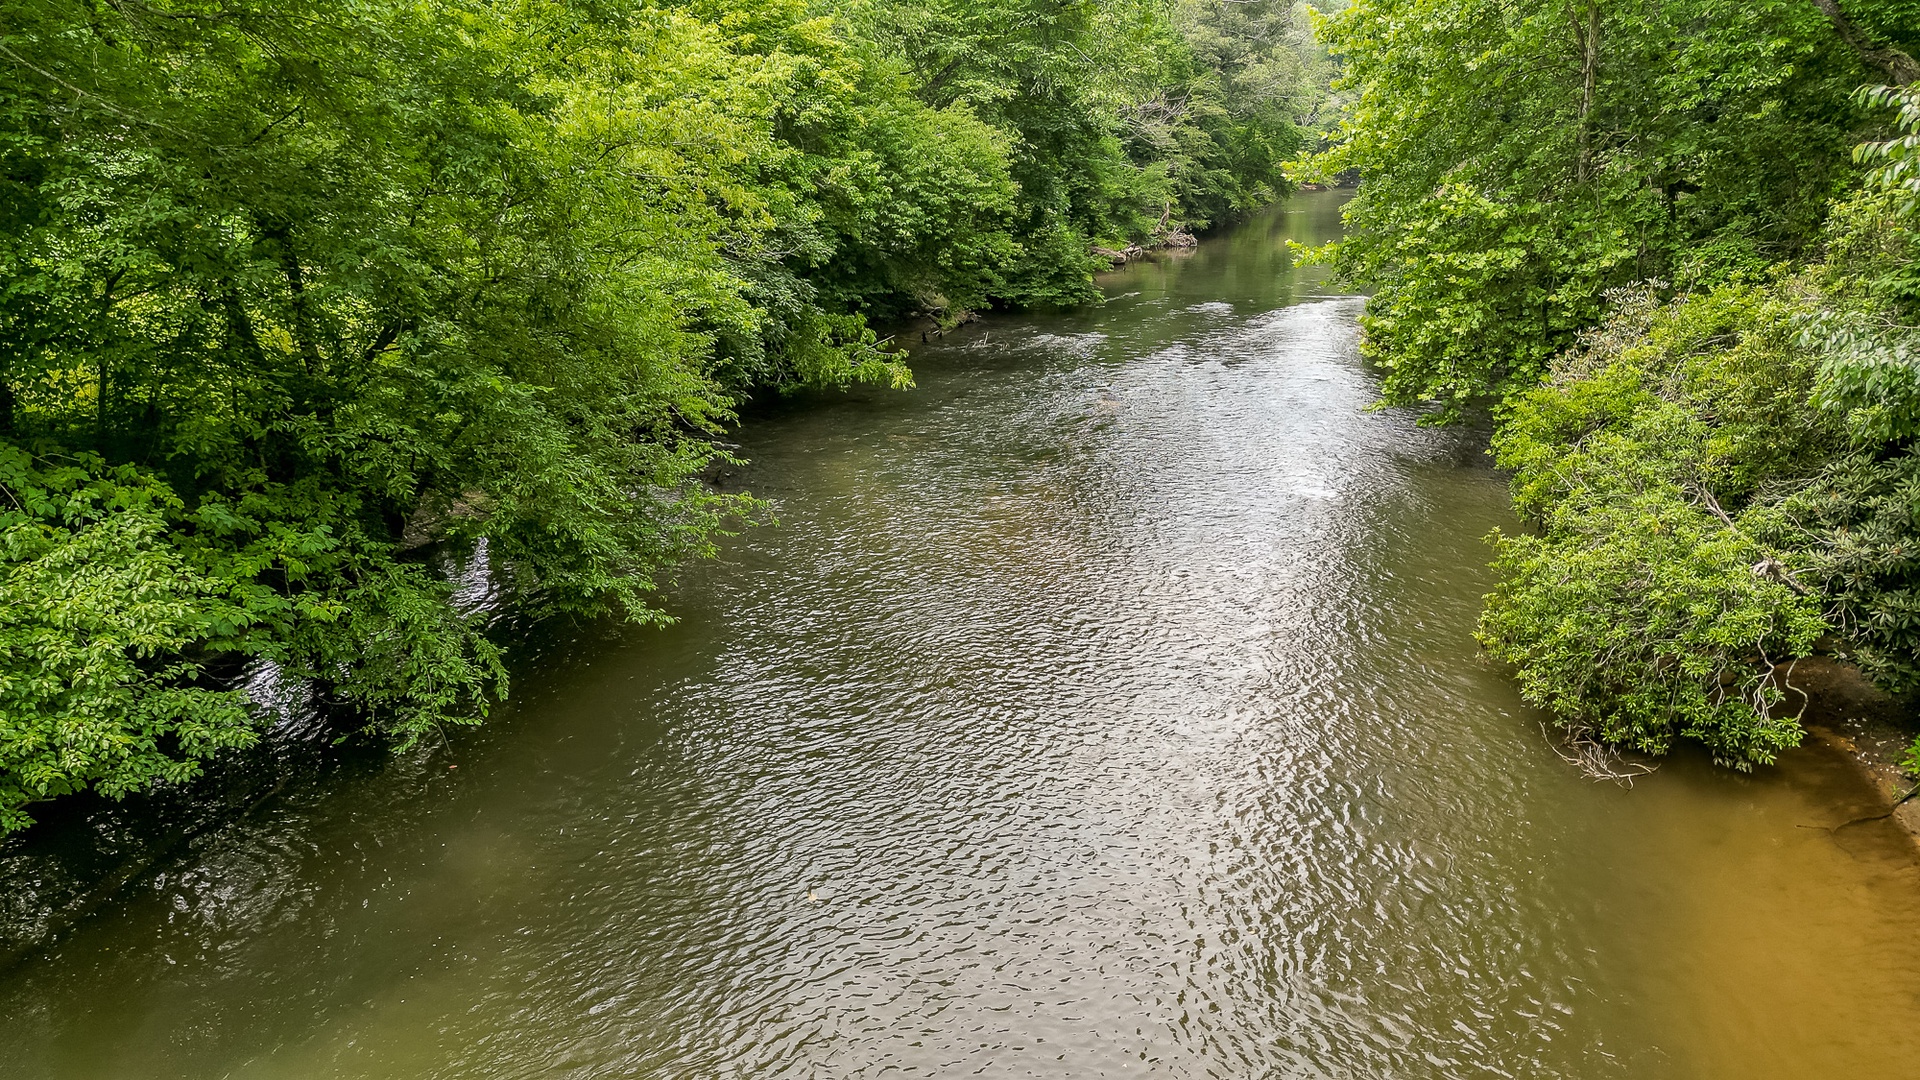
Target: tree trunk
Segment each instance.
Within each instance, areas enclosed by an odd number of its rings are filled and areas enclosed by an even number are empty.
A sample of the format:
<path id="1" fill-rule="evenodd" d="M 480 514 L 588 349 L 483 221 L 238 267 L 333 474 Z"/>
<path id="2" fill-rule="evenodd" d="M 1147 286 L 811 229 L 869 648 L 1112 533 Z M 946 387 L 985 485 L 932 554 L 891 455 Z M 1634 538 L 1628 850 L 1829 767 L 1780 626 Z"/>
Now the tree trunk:
<path id="1" fill-rule="evenodd" d="M 1577 9 L 1569 10 L 1569 16 L 1573 24 L 1575 42 L 1581 53 L 1582 81 L 1579 123 L 1577 131 L 1578 148 L 1577 179 L 1583 184 L 1591 178 L 1593 157 L 1590 119 L 1596 93 L 1600 30 L 1600 14 L 1596 0 L 1589 0 L 1583 13 Z"/>
<path id="2" fill-rule="evenodd" d="M 1874 44 L 1851 20 L 1839 6 L 1838 0 L 1813 0 L 1816 6 L 1826 15 L 1840 37 L 1870 66 L 1883 72 L 1891 84 L 1902 85 L 1920 81 L 1920 62 L 1894 46 Z"/>

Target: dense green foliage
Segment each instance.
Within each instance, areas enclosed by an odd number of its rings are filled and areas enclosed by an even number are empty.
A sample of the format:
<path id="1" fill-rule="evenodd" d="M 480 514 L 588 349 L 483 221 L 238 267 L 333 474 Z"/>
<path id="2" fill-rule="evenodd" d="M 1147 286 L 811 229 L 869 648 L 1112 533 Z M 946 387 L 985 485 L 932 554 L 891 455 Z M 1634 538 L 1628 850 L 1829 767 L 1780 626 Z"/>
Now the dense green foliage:
<path id="1" fill-rule="evenodd" d="M 1764 761 L 1799 739 L 1798 727 L 1775 710 L 1783 695 L 1773 665 L 1807 652 L 1826 629 L 1820 603 L 1800 591 L 1747 519 L 1768 505 L 1761 494 L 1780 478 L 1804 475 L 1835 442 L 1828 418 L 1805 405 L 1816 365 L 1796 343 L 1792 305 L 1762 287 L 1732 286 L 1663 306 L 1645 293 L 1623 303 L 1607 325 L 1556 362 L 1553 380 L 1517 400 L 1495 442 L 1500 462 L 1513 470 L 1516 506 L 1540 525 L 1539 533 L 1499 537 L 1500 589 L 1491 597 L 1482 632 L 1495 655 L 1518 666 L 1523 690 L 1599 741 L 1663 753 L 1676 731 L 1699 739 L 1730 764 Z"/>
<path id="2" fill-rule="evenodd" d="M 1528 698 L 1557 712 L 1576 737 L 1659 754 L 1679 735 L 1699 740 L 1723 763 L 1746 769 L 1800 740 L 1792 660 L 1820 648 L 1848 656 L 1893 692 L 1920 691 L 1920 253 L 1914 248 L 1920 96 L 1896 86 L 1861 92 L 1861 85 L 1920 77 L 1909 53 L 1920 36 L 1920 8 L 1904 0 L 1783 0 L 1755 5 L 1581 2 L 1537 8 L 1429 0 L 1364 0 L 1324 27 L 1347 67 L 1352 119 L 1314 169 L 1359 169 L 1363 188 L 1348 209 L 1349 234 L 1328 255 L 1349 281 L 1372 289 L 1365 349 L 1386 368 L 1385 398 L 1451 421 L 1477 402 L 1495 403 L 1494 454 L 1512 473 L 1516 506 L 1533 528 L 1495 537 L 1500 585 L 1489 598 L 1481 636 L 1494 656 L 1513 665 Z"/>
<path id="3" fill-rule="evenodd" d="M 87 787 L 112 795 L 191 776 L 207 754 L 253 741 L 268 719 L 236 686 L 247 670 L 308 683 L 366 729 L 406 740 L 479 717 L 505 689 L 499 652 L 450 570 L 477 567 L 534 613 L 663 619 L 650 597 L 660 575 L 757 510 L 750 498 L 716 496 L 700 480 L 741 397 L 762 388 L 910 381 L 869 320 L 1003 304 L 1087 300 L 1097 245 L 1144 244 L 1275 197 L 1277 162 L 1301 148 L 1328 69 L 1295 12 L 1264 20 L 1143 1 L 909 0 L 813 7 L 794 0 L 0 0 L 0 590 L 0 833 L 25 825 L 32 802 Z"/>
<path id="4" fill-rule="evenodd" d="M 1763 762 L 1799 740 L 1799 727 L 1775 707 L 1797 708 L 1789 663 L 1824 639 L 1896 694 L 1920 689 L 1920 459 L 1904 429 L 1912 375 L 1900 362 L 1915 319 L 1910 286 L 1912 223 L 1885 194 L 1870 193 L 1836 210 L 1823 263 L 1763 284 L 1734 284 L 1661 302 L 1647 289 L 1615 300 L 1611 319 L 1555 361 L 1549 381 L 1512 399 L 1494 442 L 1499 461 L 1513 470 L 1516 507 L 1539 526 L 1538 534 L 1498 537 L 1501 587 L 1490 599 L 1482 634 L 1496 656 L 1517 665 L 1526 692 L 1603 741 L 1659 752 L 1676 730 L 1698 738 L 1730 765 Z"/>
<path id="5" fill-rule="evenodd" d="M 1313 163 L 1319 171 L 1359 170 L 1364 184 L 1347 211 L 1348 232 L 1333 254 L 1345 279 L 1374 293 L 1366 318 L 1368 354 L 1385 365 L 1388 402 L 1436 402 L 1449 417 L 1473 401 L 1533 383 L 1554 356 L 1603 316 L 1608 290 L 1651 279 L 1690 289 L 1759 276 L 1773 262 L 1800 257 L 1815 241 L 1828 204 L 1855 179 L 1848 155 L 1869 117 L 1850 96 L 1860 84 L 1886 77 L 1811 0 L 1732 4 L 1711 0 L 1513 5 L 1480 0 L 1361 0 L 1324 27 L 1330 45 L 1344 60 L 1354 104 L 1338 144 Z M 1908 0 L 1859 0 L 1846 8 L 1863 34 L 1920 36 L 1920 11 Z"/>

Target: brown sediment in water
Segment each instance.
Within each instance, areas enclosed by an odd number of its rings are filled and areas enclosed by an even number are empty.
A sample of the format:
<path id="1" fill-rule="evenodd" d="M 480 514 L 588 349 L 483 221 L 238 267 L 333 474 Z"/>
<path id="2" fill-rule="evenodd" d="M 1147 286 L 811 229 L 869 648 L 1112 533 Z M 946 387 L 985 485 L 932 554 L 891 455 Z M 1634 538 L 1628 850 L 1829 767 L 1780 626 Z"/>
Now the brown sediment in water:
<path id="1" fill-rule="evenodd" d="M 1911 707 L 1875 686 L 1858 667 L 1841 659 L 1818 655 L 1797 659 L 1785 677 L 1791 707 L 1796 692 L 1804 704 L 1801 719 L 1810 743 L 1844 755 L 1854 762 L 1885 801 L 1885 815 L 1878 812 L 1865 820 L 1891 817 L 1920 848 L 1920 798 L 1907 798 L 1916 785 L 1900 764 L 1916 733 Z"/>

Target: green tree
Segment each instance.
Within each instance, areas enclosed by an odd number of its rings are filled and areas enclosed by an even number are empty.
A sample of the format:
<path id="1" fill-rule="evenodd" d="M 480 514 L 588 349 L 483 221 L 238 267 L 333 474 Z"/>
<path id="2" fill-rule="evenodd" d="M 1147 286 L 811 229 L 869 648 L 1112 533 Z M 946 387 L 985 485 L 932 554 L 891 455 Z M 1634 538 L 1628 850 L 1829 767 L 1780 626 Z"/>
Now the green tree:
<path id="1" fill-rule="evenodd" d="M 0 465 L 0 833 L 24 825 L 32 802 L 88 787 L 113 795 L 190 776 L 205 757 L 256 738 L 263 719 L 232 687 L 251 665 L 309 684 L 364 729 L 405 742 L 478 718 L 506 689 L 499 648 L 443 570 L 450 561 L 476 564 L 531 614 L 659 621 L 658 583 L 758 507 L 700 482 L 738 400 L 760 389 L 911 381 L 869 321 L 986 306 L 1090 299 L 1096 236 L 1150 237 L 1194 220 L 1176 193 L 1221 191 L 1235 213 L 1273 194 L 1278 137 L 1257 126 L 1186 124 L 1175 138 L 1126 141 L 1127 109 L 1151 98 L 1214 94 L 1219 70 L 1200 63 L 1165 6 L 946 0 L 825 8 L 790 0 L 110 0 L 0 0 Z"/>
<path id="2" fill-rule="evenodd" d="M 1920 690 L 1920 428 L 1913 356 L 1920 291 L 1915 289 L 1914 206 L 1901 163 L 1920 116 L 1911 91 L 1885 89 L 1861 95 L 1867 103 L 1899 106 L 1895 137 L 1863 145 L 1855 156 L 1876 166 L 1865 187 L 1831 209 L 1817 263 L 1662 303 L 1653 285 L 1611 295 L 1609 319 L 1553 361 L 1545 383 L 1510 395 L 1493 442 L 1499 462 L 1512 470 L 1516 506 L 1538 532 L 1496 537 L 1501 584 L 1489 599 L 1481 636 L 1495 656 L 1514 665 L 1526 696 L 1557 711 L 1574 731 L 1609 744 L 1662 752 L 1676 733 L 1696 737 L 1737 768 L 1766 761 L 1801 735 L 1788 701 L 1793 661 L 1821 641 L 1897 694 Z"/>
<path id="3" fill-rule="evenodd" d="M 1849 97 L 1886 52 L 1867 43 L 1920 32 L 1902 0 L 1837 6 L 1798 0 L 1732 5 L 1709 1 L 1592 0 L 1536 6 L 1453 0 L 1363 0 L 1322 24 L 1327 44 L 1341 58 L 1352 109 L 1335 145 L 1312 164 L 1322 173 L 1357 170 L 1362 188 L 1347 210 L 1347 234 L 1331 254 L 1345 280 L 1374 294 L 1365 321 L 1367 354 L 1387 369 L 1384 397 L 1396 404 L 1432 403 L 1449 419 L 1473 402 L 1530 386 L 1579 332 L 1602 319 L 1608 290 L 1645 280 L 1688 289 L 1756 279 L 1768 264 L 1809 254 L 1828 204 L 1853 181 L 1848 155 L 1866 119 Z"/>

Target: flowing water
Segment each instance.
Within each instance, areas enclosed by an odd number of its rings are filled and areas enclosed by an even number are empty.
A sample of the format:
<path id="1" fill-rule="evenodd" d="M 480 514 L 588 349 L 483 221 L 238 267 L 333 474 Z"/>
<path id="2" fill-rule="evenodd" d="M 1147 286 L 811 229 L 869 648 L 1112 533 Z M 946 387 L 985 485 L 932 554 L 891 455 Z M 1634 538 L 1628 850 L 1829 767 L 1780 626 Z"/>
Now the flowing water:
<path id="1" fill-rule="evenodd" d="M 1874 797 L 1846 761 L 1810 749 L 1749 777 L 1682 755 L 1630 790 L 1584 780 L 1555 756 L 1532 713 L 1471 641 L 1493 527 L 1514 527 L 1475 439 L 1366 410 L 1375 381 L 1355 357 L 1357 300 L 1328 294 L 1321 271 L 1294 269 L 1280 241 L 1333 236 L 1338 196 L 1312 193 L 1197 250 L 1124 268 L 1097 310 L 991 319 L 916 350 L 917 391 L 839 395 L 752 420 L 742 438 L 751 464 L 725 482 L 771 500 L 780 522 L 731 542 L 667 598 L 679 624 L 664 630 L 553 630 L 523 650 L 515 705 L 482 729 L 402 760 L 359 756 L 207 837 L 40 954 L 0 976 L 0 1075 L 37 1078 L 1002 1077 L 1860 1077 L 1920 1075 L 1920 873 L 1906 838 L 1886 824 L 1823 832 Z"/>

